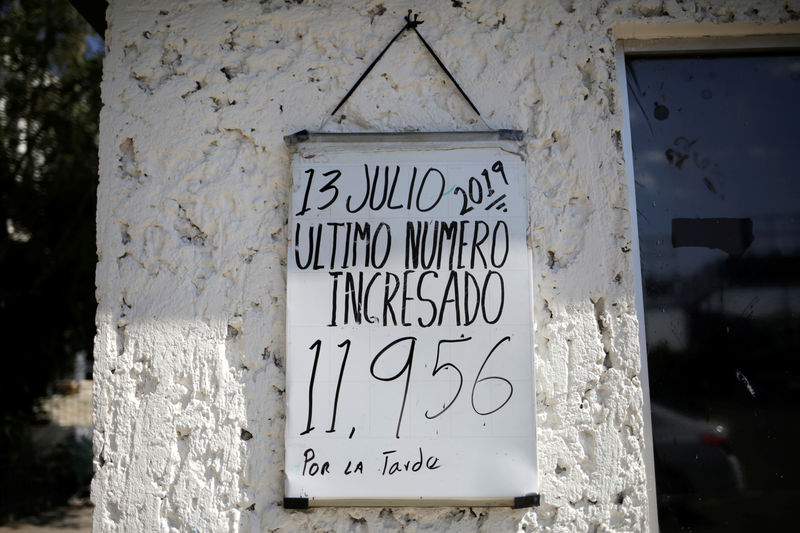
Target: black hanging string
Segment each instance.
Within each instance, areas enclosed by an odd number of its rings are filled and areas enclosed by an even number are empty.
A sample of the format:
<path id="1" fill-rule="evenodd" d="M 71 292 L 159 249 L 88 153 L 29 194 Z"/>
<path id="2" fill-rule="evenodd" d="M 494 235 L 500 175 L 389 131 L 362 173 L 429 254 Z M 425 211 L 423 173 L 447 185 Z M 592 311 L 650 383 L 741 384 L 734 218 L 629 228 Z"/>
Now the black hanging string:
<path id="1" fill-rule="evenodd" d="M 434 59 L 439 66 L 445 73 L 455 86 L 466 101 L 479 117 L 480 113 L 476 107 L 431 47 L 417 30 L 417 26 L 425 22 L 418 19 L 418 14 L 414 14 L 412 19 L 412 12 L 410 9 L 404 18 L 406 22 L 404 26 L 391 40 L 369 66 L 347 93 L 332 112 L 331 116 L 335 115 L 336 113 L 348 99 L 367 76 L 389 48 L 404 32 L 410 29 L 414 32 Z"/>

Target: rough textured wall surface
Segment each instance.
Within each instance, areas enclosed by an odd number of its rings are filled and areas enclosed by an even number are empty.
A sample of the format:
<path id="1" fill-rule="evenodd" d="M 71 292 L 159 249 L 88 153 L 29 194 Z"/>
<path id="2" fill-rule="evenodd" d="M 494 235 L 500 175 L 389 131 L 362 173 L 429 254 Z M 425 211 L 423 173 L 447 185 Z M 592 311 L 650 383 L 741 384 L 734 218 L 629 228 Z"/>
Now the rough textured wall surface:
<path id="1" fill-rule="evenodd" d="M 630 216 L 621 142 L 623 120 L 614 62 L 613 24 L 625 21 L 675 22 L 781 21 L 799 18 L 798 4 L 770 1 L 689 2 L 669 1 L 465 1 L 202 0 L 116 0 L 110 3 L 101 124 L 101 163 L 98 212 L 97 331 L 95 362 L 95 477 L 92 488 L 98 531 L 269 531 L 324 530 L 347 531 L 641 531 L 647 529 L 642 398 L 631 258 Z M 488 508 L 283 510 L 283 469 L 286 228 L 290 182 L 288 152 L 281 137 L 301 129 L 315 129 L 399 27 L 408 7 L 423 12 L 420 29 L 481 110 L 489 127 L 526 130 L 534 268 L 538 429 L 541 506 L 531 510 Z M 417 40 L 408 34 L 399 40 L 325 131 L 423 131 L 484 129 Z"/>

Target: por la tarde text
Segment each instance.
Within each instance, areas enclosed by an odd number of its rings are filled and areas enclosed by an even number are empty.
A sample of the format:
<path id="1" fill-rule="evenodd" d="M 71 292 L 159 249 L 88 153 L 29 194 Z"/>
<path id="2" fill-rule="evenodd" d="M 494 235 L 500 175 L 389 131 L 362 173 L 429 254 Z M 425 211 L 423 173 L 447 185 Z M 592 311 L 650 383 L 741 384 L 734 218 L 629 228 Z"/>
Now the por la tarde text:
<path id="1" fill-rule="evenodd" d="M 398 450 L 389 450 L 381 452 L 383 457 L 378 473 L 382 476 L 391 476 L 402 473 L 414 473 L 429 470 L 440 469 L 439 458 L 433 455 L 425 456 L 422 447 L 418 447 L 418 452 L 412 456 L 398 454 Z M 330 475 L 332 467 L 330 461 L 319 460 L 313 448 L 308 448 L 304 451 L 302 475 L 312 477 Z M 364 473 L 364 460 L 349 460 L 345 467 L 333 470 L 339 470 L 346 476 Z"/>

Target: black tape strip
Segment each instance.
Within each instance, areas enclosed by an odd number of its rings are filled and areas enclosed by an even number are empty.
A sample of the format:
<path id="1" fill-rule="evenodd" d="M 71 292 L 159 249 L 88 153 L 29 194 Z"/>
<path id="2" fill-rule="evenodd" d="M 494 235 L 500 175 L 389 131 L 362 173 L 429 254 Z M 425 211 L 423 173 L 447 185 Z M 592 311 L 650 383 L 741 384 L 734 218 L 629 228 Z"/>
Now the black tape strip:
<path id="1" fill-rule="evenodd" d="M 284 497 L 284 509 L 309 509 L 309 502 L 308 498 L 294 498 Z"/>
<path id="2" fill-rule="evenodd" d="M 513 508 L 517 509 L 538 506 L 540 505 L 540 495 L 536 493 L 532 493 L 527 495 L 514 498 Z"/>

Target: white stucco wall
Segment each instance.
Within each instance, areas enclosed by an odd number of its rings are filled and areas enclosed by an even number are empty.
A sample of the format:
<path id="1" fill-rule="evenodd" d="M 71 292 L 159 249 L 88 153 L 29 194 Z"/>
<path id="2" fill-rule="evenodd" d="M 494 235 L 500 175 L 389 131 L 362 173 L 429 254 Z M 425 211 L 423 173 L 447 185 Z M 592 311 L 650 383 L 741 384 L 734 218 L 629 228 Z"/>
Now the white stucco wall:
<path id="1" fill-rule="evenodd" d="M 623 119 L 614 61 L 614 25 L 621 22 L 783 22 L 800 16 L 797 2 L 754 1 L 704 2 L 654 1 L 374 1 L 114 0 L 109 7 L 101 134 L 101 163 L 98 207 L 97 332 L 94 375 L 95 527 L 101 531 L 285 531 L 308 530 L 363 531 L 642 531 L 647 529 L 642 387 L 631 256 L 631 223 L 621 141 Z M 284 345 L 289 156 L 282 137 L 301 129 L 315 130 L 402 22 L 408 8 L 421 12 L 421 31 L 473 99 L 490 127 L 526 130 L 536 294 L 535 309 L 539 463 L 542 504 L 536 509 L 470 508 L 324 509 L 291 512 L 283 509 Z M 401 38 L 324 131 L 485 130 L 412 34 Z"/>

